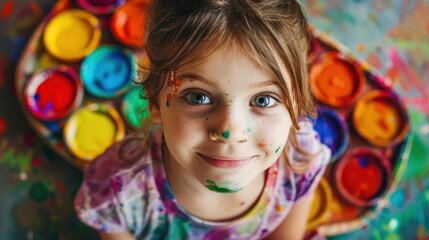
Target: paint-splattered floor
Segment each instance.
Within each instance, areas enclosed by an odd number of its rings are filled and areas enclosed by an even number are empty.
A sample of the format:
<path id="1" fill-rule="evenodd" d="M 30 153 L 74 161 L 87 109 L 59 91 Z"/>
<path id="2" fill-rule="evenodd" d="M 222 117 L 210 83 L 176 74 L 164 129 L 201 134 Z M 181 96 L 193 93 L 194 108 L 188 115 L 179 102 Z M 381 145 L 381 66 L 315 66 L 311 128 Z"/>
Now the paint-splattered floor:
<path id="1" fill-rule="evenodd" d="M 371 1 L 351 0 L 346 1 L 330 0 L 304 0 L 303 4 L 307 10 L 310 22 L 320 29 L 330 34 L 349 48 L 356 54 L 369 62 L 392 80 L 391 84 L 403 99 L 410 112 L 413 131 L 412 135 L 413 141 L 409 163 L 399 187 L 389 199 L 389 206 L 363 229 L 333 239 L 427 239 L 429 234 L 429 104 L 429 19 L 426 15 L 429 11 L 429 0 L 409 0 Z M 20 1 L 0 0 L 0 239 L 96 239 L 95 233 L 79 223 L 73 212 L 72 199 L 81 179 L 81 173 L 68 164 L 40 142 L 24 119 L 14 92 L 14 70 L 16 62 L 31 33 L 55 1 L 36 1 L 24 0 Z"/>

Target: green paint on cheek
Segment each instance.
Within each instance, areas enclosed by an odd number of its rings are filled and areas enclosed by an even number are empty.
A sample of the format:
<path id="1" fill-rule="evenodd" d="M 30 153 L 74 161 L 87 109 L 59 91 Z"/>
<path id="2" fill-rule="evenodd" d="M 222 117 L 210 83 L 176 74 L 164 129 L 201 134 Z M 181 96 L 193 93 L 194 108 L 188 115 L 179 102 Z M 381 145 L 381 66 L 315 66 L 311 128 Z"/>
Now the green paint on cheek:
<path id="1" fill-rule="evenodd" d="M 230 131 L 228 130 L 221 133 L 221 135 L 226 139 L 228 139 L 230 136 Z"/>
<path id="2" fill-rule="evenodd" d="M 276 155 L 278 153 L 281 147 L 278 147 L 275 151 Z"/>
<path id="3" fill-rule="evenodd" d="M 252 130 L 250 127 L 247 127 L 247 131 L 249 134 Z"/>
<path id="4" fill-rule="evenodd" d="M 209 190 L 220 193 L 234 193 L 239 191 L 243 188 L 238 187 L 237 184 L 234 184 L 228 181 L 220 183 L 219 186 L 213 181 L 211 180 L 206 180 L 207 185 L 206 186 Z"/>

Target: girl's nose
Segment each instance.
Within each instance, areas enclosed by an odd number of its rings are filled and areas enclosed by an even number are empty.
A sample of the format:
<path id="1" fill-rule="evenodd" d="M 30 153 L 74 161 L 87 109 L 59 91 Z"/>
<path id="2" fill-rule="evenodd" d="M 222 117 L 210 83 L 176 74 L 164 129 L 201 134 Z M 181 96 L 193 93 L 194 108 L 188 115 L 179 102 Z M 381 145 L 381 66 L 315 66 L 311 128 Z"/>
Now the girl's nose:
<path id="1" fill-rule="evenodd" d="M 215 128 L 211 129 L 209 134 L 211 139 L 215 141 L 221 141 L 227 143 L 242 143 L 248 141 L 248 129 L 246 126 L 246 115 L 243 111 L 239 109 L 235 109 L 231 107 L 227 107 L 218 113 L 220 114 L 214 117 L 216 122 Z"/>

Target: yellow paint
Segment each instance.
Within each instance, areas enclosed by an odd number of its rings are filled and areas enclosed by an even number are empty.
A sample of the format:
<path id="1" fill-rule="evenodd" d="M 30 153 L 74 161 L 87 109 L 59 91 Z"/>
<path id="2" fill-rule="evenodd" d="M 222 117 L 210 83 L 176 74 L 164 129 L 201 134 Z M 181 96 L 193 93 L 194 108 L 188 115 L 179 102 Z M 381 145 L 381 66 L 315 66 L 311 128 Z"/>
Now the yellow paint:
<path id="1" fill-rule="evenodd" d="M 332 193 L 329 184 L 325 178 L 322 178 L 319 184 L 314 193 L 313 199 L 311 205 L 307 226 L 307 229 L 312 229 L 317 227 L 323 223 L 326 220 L 328 211 L 330 210 L 332 201 Z"/>
<path id="2" fill-rule="evenodd" d="M 381 100 L 375 100 L 368 103 L 361 113 L 359 119 L 361 129 L 369 140 L 376 142 L 380 141 L 387 144 L 395 138 L 397 134 L 399 127 L 399 120 L 400 118 L 397 111 L 395 107 L 388 104 L 388 102 Z"/>
<path id="3" fill-rule="evenodd" d="M 77 9 L 70 9 L 62 12 L 55 16 L 47 25 L 44 32 L 43 38 L 45 46 L 50 53 L 61 60 L 68 61 L 76 61 L 81 59 L 94 50 L 99 44 L 101 37 L 101 31 L 99 28 L 99 21 L 95 16 L 85 11 Z"/>
<path id="4" fill-rule="evenodd" d="M 113 106 L 95 103 L 91 103 L 72 114 L 64 126 L 64 138 L 66 145 L 73 154 L 78 158 L 82 160 L 90 161 L 103 152 L 115 142 L 122 140 L 125 134 L 125 128 L 124 123 L 119 114 Z"/>
<path id="5" fill-rule="evenodd" d="M 88 110 L 84 110 L 79 113 L 76 117 L 75 122 L 76 126 L 76 130 L 75 135 L 73 139 L 74 145 L 81 151 L 89 156 L 95 157 L 101 153 L 115 141 L 116 129 L 116 125 L 110 117 L 104 113 L 96 112 Z"/>

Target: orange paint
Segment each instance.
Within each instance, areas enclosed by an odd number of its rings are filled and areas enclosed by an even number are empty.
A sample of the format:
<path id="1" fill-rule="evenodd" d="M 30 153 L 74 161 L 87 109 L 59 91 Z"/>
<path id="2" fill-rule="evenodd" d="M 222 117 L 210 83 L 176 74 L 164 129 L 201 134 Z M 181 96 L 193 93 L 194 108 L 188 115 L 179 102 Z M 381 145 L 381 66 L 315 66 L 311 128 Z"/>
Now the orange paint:
<path id="1" fill-rule="evenodd" d="M 138 48 L 143 47 L 144 43 L 144 34 L 143 30 L 144 28 L 145 10 L 147 3 L 139 1 L 127 1 L 125 4 L 114 12 L 111 19 L 111 30 L 113 34 L 118 40 L 124 44 L 129 46 Z"/>
<path id="2" fill-rule="evenodd" d="M 363 75 L 359 66 L 345 58 L 334 52 L 325 55 L 320 63 L 313 65 L 310 74 L 311 82 L 311 86 L 316 98 L 323 103 L 335 107 L 342 107 L 351 104 L 355 99 L 359 93 L 364 81 Z"/>
<path id="3" fill-rule="evenodd" d="M 353 123 L 358 133 L 369 142 L 377 146 L 387 146 L 395 143 L 403 139 L 408 131 L 408 124 L 404 110 L 399 105 L 398 100 L 393 99 L 388 92 L 376 90 L 366 95 L 362 99 L 357 102 L 353 112 Z"/>

